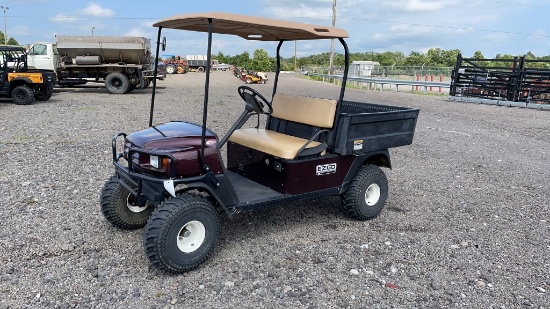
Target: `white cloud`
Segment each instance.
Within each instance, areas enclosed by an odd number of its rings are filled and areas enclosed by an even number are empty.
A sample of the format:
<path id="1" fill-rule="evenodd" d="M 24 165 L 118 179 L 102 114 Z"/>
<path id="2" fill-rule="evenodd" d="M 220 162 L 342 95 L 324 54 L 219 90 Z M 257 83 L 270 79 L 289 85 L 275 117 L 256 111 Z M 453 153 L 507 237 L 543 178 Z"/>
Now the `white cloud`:
<path id="1" fill-rule="evenodd" d="M 60 13 L 53 17 L 50 17 L 49 20 L 55 23 L 73 23 L 79 20 L 79 18 L 75 16 L 70 15 L 65 13 Z"/>
<path id="2" fill-rule="evenodd" d="M 8 36 L 22 35 L 22 36 L 31 34 L 32 32 L 32 28 L 27 26 L 15 26 L 8 29 L 10 30 L 8 34 Z"/>
<path id="3" fill-rule="evenodd" d="M 126 36 L 143 37 L 147 36 L 147 33 L 141 29 L 139 28 L 135 28 L 133 29 L 132 29 L 125 34 Z"/>
<path id="4" fill-rule="evenodd" d="M 411 12 L 419 12 L 438 11 L 455 5 L 457 1 L 443 0 L 401 0 L 397 1 L 384 1 L 383 5 L 393 9 L 402 11 Z"/>
<path id="5" fill-rule="evenodd" d="M 115 16 L 115 12 L 113 10 L 101 7 L 101 6 L 93 2 L 90 2 L 87 7 L 79 11 L 82 15 L 88 16 L 99 17 L 113 17 Z"/>

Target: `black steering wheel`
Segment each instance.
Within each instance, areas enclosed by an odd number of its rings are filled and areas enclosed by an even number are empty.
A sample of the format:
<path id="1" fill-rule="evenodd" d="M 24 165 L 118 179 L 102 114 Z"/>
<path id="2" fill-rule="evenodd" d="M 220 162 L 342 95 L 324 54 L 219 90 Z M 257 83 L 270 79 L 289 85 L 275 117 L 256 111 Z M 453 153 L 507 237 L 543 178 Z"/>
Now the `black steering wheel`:
<path id="1" fill-rule="evenodd" d="M 271 103 L 262 95 L 254 89 L 250 87 L 246 86 L 238 86 L 238 92 L 240 96 L 246 103 L 246 110 L 251 111 L 261 114 L 265 114 L 270 115 L 273 111 Z M 265 106 L 267 106 L 267 111 L 265 107 Z"/>

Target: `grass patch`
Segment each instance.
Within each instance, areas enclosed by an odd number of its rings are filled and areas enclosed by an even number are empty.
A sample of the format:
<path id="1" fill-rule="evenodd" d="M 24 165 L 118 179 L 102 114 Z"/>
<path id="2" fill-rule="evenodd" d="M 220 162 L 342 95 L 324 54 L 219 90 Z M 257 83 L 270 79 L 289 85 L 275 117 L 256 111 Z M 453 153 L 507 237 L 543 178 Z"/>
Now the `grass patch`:
<path id="1" fill-rule="evenodd" d="M 31 135 L 23 134 L 19 134 L 15 137 L 15 141 L 18 142 L 31 142 L 33 140 L 33 136 Z"/>

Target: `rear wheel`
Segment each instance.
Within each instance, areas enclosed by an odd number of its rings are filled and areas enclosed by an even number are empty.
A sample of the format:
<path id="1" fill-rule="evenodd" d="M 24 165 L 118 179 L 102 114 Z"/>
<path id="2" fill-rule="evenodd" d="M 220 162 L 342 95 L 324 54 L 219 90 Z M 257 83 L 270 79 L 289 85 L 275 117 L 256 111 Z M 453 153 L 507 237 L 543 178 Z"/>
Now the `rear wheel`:
<path id="1" fill-rule="evenodd" d="M 47 83 L 35 88 L 34 98 L 38 101 L 48 101 L 51 97 L 53 93 L 53 84 L 49 83 Z"/>
<path id="2" fill-rule="evenodd" d="M 13 91 L 12 92 L 12 96 L 15 103 L 19 105 L 28 105 L 32 103 L 34 99 L 34 91 L 25 85 L 21 85 L 16 87 L 15 87 Z"/>
<path id="3" fill-rule="evenodd" d="M 105 79 L 105 86 L 109 92 L 113 93 L 114 94 L 122 94 L 127 93 L 129 89 L 131 84 L 127 76 L 122 73 L 118 72 L 113 72 L 108 75 Z"/>
<path id="4" fill-rule="evenodd" d="M 145 252 L 151 263 L 157 268 L 171 272 L 186 272 L 196 268 L 206 261 L 213 251 L 220 235 L 220 221 L 217 213 L 212 204 L 204 197 L 194 194 L 185 194 L 180 196 L 167 200 L 155 210 L 145 228 L 143 239 Z"/>
<path id="5" fill-rule="evenodd" d="M 166 65 L 165 69 L 167 74 L 173 74 L 177 73 L 177 69 L 175 65 L 171 64 L 167 64 L 169 65 Z"/>
<path id="6" fill-rule="evenodd" d="M 245 84 L 251 84 L 252 82 L 251 78 L 246 78 L 245 82 L 247 83 Z"/>
<path id="7" fill-rule="evenodd" d="M 136 89 L 137 87 L 138 86 L 134 84 L 130 84 L 127 91 L 125 92 L 128 93 Z"/>
<path id="8" fill-rule="evenodd" d="M 372 165 L 367 165 L 360 168 L 347 190 L 342 196 L 344 208 L 347 214 L 351 217 L 358 220 L 366 220 L 374 218 L 381 212 L 385 204 L 388 194 L 388 184 L 387 179 L 384 173 L 378 166 Z"/>
<path id="9" fill-rule="evenodd" d="M 105 184 L 101 194 L 100 203 L 102 212 L 106 219 L 114 226 L 123 229 L 128 229 L 128 230 L 141 228 L 145 225 L 154 207 L 148 204 L 142 207 L 138 203 L 136 198 L 124 187 L 117 180 L 116 176 L 112 176 Z"/>
<path id="10" fill-rule="evenodd" d="M 201 73 L 205 71 L 206 70 L 202 67 L 198 67 L 197 70 L 197 72 Z"/>
<path id="11" fill-rule="evenodd" d="M 182 64 L 178 64 L 177 67 L 177 73 L 179 74 L 183 74 L 185 70 L 185 68 Z"/>

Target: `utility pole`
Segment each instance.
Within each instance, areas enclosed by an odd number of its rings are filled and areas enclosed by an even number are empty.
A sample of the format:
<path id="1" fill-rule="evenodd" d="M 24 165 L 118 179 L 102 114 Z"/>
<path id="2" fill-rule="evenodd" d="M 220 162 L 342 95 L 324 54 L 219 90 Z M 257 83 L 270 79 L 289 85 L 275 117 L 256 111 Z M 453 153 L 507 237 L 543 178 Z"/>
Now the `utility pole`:
<path id="1" fill-rule="evenodd" d="M 94 36 L 94 31 L 95 27 L 92 27 L 92 36 Z"/>
<path id="2" fill-rule="evenodd" d="M 8 39 L 7 32 L 7 28 L 6 15 L 6 11 L 9 10 L 9 7 L 5 6 L 0 6 L 0 10 L 1 9 L 3 10 L 4 18 L 4 37 L 5 35 L 4 45 L 8 46 L 7 45 L 7 37 Z"/>
<path id="3" fill-rule="evenodd" d="M 297 69 L 297 42 L 295 39 L 294 54 L 294 70 L 296 73 Z"/>
<path id="4" fill-rule="evenodd" d="M 331 39 L 330 59 L 329 68 L 329 74 L 332 75 L 333 75 L 334 71 L 333 65 L 334 51 L 334 39 Z M 332 18 L 332 25 L 333 29 L 335 27 L 336 15 L 336 0 L 333 0 L 333 4 L 332 9 L 333 13 Z"/>

